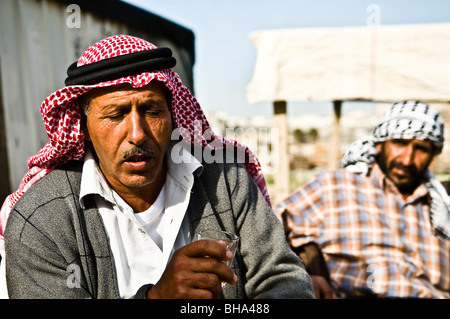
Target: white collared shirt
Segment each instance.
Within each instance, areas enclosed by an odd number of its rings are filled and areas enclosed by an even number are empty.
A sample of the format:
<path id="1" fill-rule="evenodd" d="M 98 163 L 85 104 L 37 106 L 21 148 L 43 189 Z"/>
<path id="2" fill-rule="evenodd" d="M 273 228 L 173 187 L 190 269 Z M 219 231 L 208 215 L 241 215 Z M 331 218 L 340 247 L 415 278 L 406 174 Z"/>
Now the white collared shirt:
<path id="1" fill-rule="evenodd" d="M 202 170 L 202 164 L 178 143 L 169 148 L 166 154 L 168 169 L 166 182 L 154 204 L 147 211 L 135 214 L 131 208 L 107 183 L 91 152 L 86 152 L 82 175 L 80 194 L 80 203 L 84 208 L 84 197 L 89 194 L 95 194 L 95 201 L 105 226 L 113 256 L 116 270 L 120 297 L 125 298 L 132 297 L 140 287 L 146 284 L 154 284 L 159 280 L 175 250 L 190 242 L 190 232 L 188 219 L 185 214 L 189 203 L 191 191 L 194 181 L 193 173 L 200 174 Z"/>

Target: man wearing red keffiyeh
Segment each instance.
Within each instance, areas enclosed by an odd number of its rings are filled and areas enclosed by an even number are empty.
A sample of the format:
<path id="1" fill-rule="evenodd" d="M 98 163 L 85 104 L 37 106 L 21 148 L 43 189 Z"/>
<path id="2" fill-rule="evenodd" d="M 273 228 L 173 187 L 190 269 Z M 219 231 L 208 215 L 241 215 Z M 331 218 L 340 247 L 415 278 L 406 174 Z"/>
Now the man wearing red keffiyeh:
<path id="1" fill-rule="evenodd" d="M 271 209 L 265 181 L 258 161 L 250 150 L 238 142 L 213 134 L 199 104 L 172 69 L 176 62 L 168 48 L 157 48 L 147 41 L 127 35 L 118 35 L 99 41 L 86 50 L 77 62 L 69 67 L 65 87 L 50 95 L 41 105 L 41 112 L 49 139 L 48 143 L 39 153 L 28 160 L 29 171 L 24 177 L 17 191 L 7 198 L 0 213 L 0 242 L 4 248 L 8 296 L 13 298 L 203 298 L 313 298 L 311 281 L 301 262 L 286 244 L 282 227 Z M 230 252 L 220 244 L 209 241 L 193 241 L 195 232 L 208 228 L 235 232 L 241 239 L 232 268 L 222 262 L 230 259 Z"/>

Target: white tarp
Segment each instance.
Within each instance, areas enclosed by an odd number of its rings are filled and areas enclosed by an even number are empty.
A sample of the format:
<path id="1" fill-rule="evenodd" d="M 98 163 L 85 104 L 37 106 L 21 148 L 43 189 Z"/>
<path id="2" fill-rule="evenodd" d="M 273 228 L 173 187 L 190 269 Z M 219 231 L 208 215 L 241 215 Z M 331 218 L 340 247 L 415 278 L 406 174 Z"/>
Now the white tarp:
<path id="1" fill-rule="evenodd" d="M 288 101 L 322 101 L 362 99 L 380 101 L 396 101 L 410 99 L 425 100 L 431 102 L 450 101 L 450 23 L 436 24 L 373 26 L 330 28 L 272 30 L 253 32 L 250 37 L 257 51 L 256 62 L 252 79 L 247 88 L 247 99 L 251 103 L 281 100 Z"/>

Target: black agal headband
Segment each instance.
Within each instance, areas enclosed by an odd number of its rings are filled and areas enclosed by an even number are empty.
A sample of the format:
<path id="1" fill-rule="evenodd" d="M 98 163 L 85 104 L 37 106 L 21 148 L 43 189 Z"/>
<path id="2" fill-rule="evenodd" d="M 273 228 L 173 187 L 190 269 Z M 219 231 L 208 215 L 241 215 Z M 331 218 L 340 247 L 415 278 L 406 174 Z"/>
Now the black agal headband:
<path id="1" fill-rule="evenodd" d="M 118 56 L 102 60 L 85 65 L 77 67 L 77 62 L 72 63 L 67 70 L 67 77 L 65 81 L 65 86 L 76 85 L 89 85 L 101 82 L 114 80 L 122 77 L 140 74 L 144 72 L 150 72 L 163 69 L 171 68 L 176 65 L 176 60 L 172 55 L 172 51 L 168 48 L 156 48 L 156 49 L 140 51 L 128 54 Z"/>

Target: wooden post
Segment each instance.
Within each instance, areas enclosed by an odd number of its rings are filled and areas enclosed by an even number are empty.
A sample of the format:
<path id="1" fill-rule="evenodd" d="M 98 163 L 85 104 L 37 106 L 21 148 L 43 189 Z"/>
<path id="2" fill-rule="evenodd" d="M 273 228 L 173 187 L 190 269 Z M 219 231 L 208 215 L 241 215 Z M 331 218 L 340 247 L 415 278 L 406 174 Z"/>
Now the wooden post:
<path id="1" fill-rule="evenodd" d="M 290 159 L 288 147 L 288 134 L 287 111 L 287 105 L 286 101 L 274 101 L 274 127 L 279 131 L 279 137 L 278 154 L 276 154 L 278 162 L 278 169 L 274 173 L 274 179 L 275 189 L 273 195 L 273 202 L 274 204 L 282 200 L 289 195 L 290 190 L 289 187 L 289 165 Z"/>
<path id="2" fill-rule="evenodd" d="M 339 167 L 340 137 L 340 121 L 342 105 L 342 101 L 337 100 L 333 102 L 333 106 L 334 114 L 332 127 L 332 131 L 330 139 L 330 145 L 329 160 L 328 167 L 331 171 Z"/>
<path id="3" fill-rule="evenodd" d="M 441 115 L 443 115 L 445 121 L 444 128 L 444 145 L 442 153 L 436 158 L 439 160 L 440 168 L 447 172 L 450 168 L 450 163 L 448 159 L 450 158 L 450 102 L 446 102 L 445 113 Z M 450 179 L 441 181 L 445 188 L 448 194 L 450 195 Z"/>

